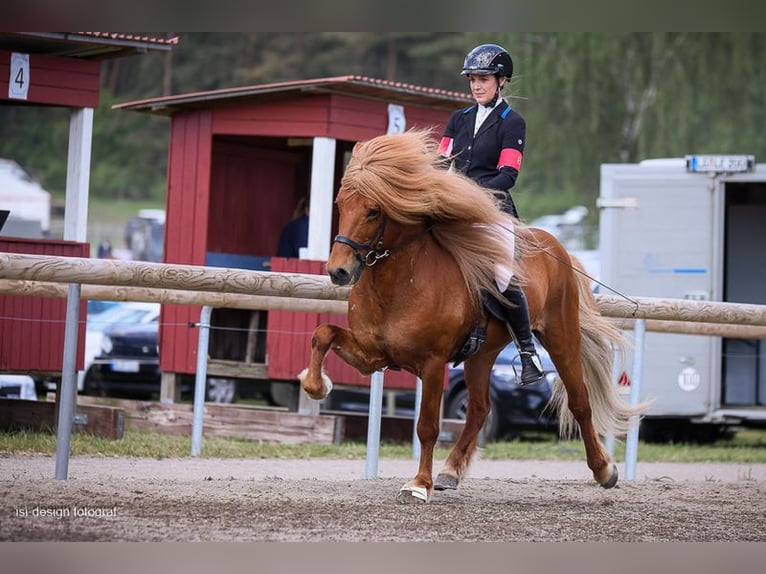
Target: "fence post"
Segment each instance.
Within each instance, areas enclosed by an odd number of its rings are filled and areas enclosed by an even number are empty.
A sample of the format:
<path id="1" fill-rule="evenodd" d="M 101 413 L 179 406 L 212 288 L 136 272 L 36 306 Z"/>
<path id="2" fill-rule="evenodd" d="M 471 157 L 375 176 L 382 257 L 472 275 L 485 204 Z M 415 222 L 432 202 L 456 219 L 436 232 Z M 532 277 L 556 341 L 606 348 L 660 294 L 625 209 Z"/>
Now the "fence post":
<path id="1" fill-rule="evenodd" d="M 197 363 L 195 379 L 193 413 L 192 426 L 191 457 L 200 456 L 202 445 L 204 404 L 206 387 L 210 325 L 210 321 L 212 313 L 212 307 L 204 305 L 200 313 L 197 358 Z"/>
<path id="2" fill-rule="evenodd" d="M 80 301 L 80 292 L 81 286 L 77 284 L 70 284 L 68 290 L 62 370 L 62 379 L 59 389 L 59 396 L 55 469 L 55 479 L 60 480 L 66 480 L 68 476 L 68 470 L 71 435 L 75 416 L 77 389 L 76 360 L 77 351 Z"/>
<path id="3" fill-rule="evenodd" d="M 621 366 L 620 361 L 620 350 L 615 346 L 613 346 L 612 384 L 616 387 L 618 387 Z M 615 440 L 614 434 L 610 434 L 605 437 L 605 447 L 610 457 L 614 458 Z"/>
<path id="4" fill-rule="evenodd" d="M 376 478 L 378 474 L 378 468 L 381 424 L 383 395 L 384 377 L 383 371 L 376 371 L 371 376 L 368 418 L 367 453 L 365 478 Z"/>
<path id="5" fill-rule="evenodd" d="M 640 389 L 642 380 L 645 331 L 646 324 L 644 319 L 636 319 L 634 327 L 634 341 L 635 347 L 633 363 L 633 369 L 630 390 L 630 405 L 636 405 L 639 403 Z M 628 431 L 626 440 L 625 461 L 625 475 L 626 480 L 635 480 L 636 473 L 637 453 L 639 429 L 639 421 L 637 415 L 632 418 L 632 425 Z"/>
<path id="6" fill-rule="evenodd" d="M 421 446 L 417 432 L 417 426 L 418 426 L 420 410 L 422 401 L 422 379 L 418 376 L 416 379 L 416 387 L 414 411 L 413 422 L 413 436 L 412 440 L 413 448 L 413 458 L 418 459 L 421 453 Z"/>

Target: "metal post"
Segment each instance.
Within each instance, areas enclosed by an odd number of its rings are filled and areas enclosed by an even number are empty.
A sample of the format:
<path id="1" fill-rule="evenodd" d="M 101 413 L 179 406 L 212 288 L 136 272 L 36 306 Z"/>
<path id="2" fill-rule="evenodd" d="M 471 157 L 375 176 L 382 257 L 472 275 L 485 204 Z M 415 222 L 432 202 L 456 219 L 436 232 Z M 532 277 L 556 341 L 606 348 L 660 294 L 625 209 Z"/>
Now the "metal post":
<path id="1" fill-rule="evenodd" d="M 417 432 L 417 430 L 422 400 L 422 380 L 419 376 L 416 380 L 416 386 L 415 401 L 413 423 L 413 436 L 412 440 L 413 450 L 413 458 L 418 459 L 421 454 L 421 446 Z"/>
<path id="2" fill-rule="evenodd" d="M 85 242 L 87 237 L 87 219 L 93 119 L 94 110 L 90 108 L 75 108 L 70 113 L 65 203 L 64 240 Z M 68 288 L 64 343 L 57 429 L 55 476 L 57 480 L 67 480 L 71 435 L 75 412 L 77 388 L 76 366 L 80 308 L 81 284 L 70 284 Z"/>
<path id="3" fill-rule="evenodd" d="M 192 429 L 191 456 L 195 457 L 201 454 L 203 428 L 203 416 L 207 375 L 208 353 L 210 329 L 210 321 L 213 307 L 203 306 L 200 314 L 196 372 L 195 379 L 193 412 Z"/>
<path id="4" fill-rule="evenodd" d="M 634 348 L 633 371 L 631 380 L 630 399 L 630 404 L 636 406 L 639 402 L 640 390 L 642 378 L 645 334 L 646 324 L 644 319 L 636 319 L 634 325 Z M 638 424 L 638 417 L 634 416 L 632 422 L 633 424 L 628 432 L 626 440 L 625 463 L 625 476 L 626 480 L 635 480 L 636 473 L 638 438 L 639 433 Z"/>
<path id="5" fill-rule="evenodd" d="M 612 375 L 612 384 L 616 387 L 618 386 L 621 366 L 619 362 L 621 354 L 618 348 L 614 347 Z M 615 440 L 615 436 L 611 434 L 605 437 L 605 447 L 610 457 L 614 459 Z"/>
<path id="6" fill-rule="evenodd" d="M 78 331 L 81 288 L 80 284 L 69 284 L 68 289 L 67 304 L 62 371 L 62 379 L 60 388 L 57 432 L 55 471 L 55 479 L 60 480 L 66 480 L 68 476 L 68 470 L 71 434 L 73 425 L 75 411 L 77 388 L 76 365 Z"/>
<path id="7" fill-rule="evenodd" d="M 376 478 L 378 474 L 378 469 L 380 438 L 384 376 L 383 371 L 377 371 L 371 375 L 368 421 L 367 452 L 365 478 Z"/>

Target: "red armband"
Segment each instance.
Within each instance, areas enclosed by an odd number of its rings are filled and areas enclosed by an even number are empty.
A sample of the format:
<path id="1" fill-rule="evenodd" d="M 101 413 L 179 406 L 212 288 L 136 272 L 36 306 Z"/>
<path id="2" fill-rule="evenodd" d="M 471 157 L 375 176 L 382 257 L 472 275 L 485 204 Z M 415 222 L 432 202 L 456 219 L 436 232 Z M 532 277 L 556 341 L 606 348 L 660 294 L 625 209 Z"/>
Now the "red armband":
<path id="1" fill-rule="evenodd" d="M 438 148 L 438 153 L 445 157 L 449 157 L 452 155 L 453 143 L 453 138 L 447 137 L 446 136 L 441 139 L 440 144 Z"/>
<path id="2" fill-rule="evenodd" d="M 508 167 L 513 168 L 520 172 L 523 155 L 521 151 L 511 148 L 504 148 L 501 152 L 499 158 L 497 168 Z"/>

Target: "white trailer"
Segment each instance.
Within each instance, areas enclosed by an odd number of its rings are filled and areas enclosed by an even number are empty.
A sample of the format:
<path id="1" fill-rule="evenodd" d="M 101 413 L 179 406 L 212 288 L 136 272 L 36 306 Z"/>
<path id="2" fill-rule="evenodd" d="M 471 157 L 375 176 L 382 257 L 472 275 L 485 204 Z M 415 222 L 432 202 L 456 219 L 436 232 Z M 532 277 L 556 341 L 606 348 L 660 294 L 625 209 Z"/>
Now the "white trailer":
<path id="1" fill-rule="evenodd" d="M 601 165 L 600 228 L 601 279 L 604 284 L 625 295 L 766 304 L 766 165 L 755 164 L 753 156 L 689 156 L 677 159 L 649 160 L 636 164 L 607 164 Z M 714 438 L 734 424 L 766 424 L 766 341 L 730 339 L 709 336 L 647 333 L 644 347 L 642 397 L 656 399 L 640 431 L 648 438 Z"/>

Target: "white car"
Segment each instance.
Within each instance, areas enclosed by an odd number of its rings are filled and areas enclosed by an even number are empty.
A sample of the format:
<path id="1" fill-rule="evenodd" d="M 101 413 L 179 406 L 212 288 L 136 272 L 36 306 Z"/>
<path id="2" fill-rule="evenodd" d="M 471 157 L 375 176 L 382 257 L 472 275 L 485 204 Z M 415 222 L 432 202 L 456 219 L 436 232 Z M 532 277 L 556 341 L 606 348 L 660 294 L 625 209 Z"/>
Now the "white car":
<path id="1" fill-rule="evenodd" d="M 100 313 L 88 315 L 85 339 L 84 364 L 83 370 L 77 373 L 77 384 L 78 392 L 83 392 L 85 375 L 92 364 L 95 357 L 100 354 L 103 335 L 103 331 L 109 327 L 119 325 L 130 325 L 153 322 L 160 314 L 160 304 L 156 303 L 132 302 L 121 302 Z"/>
<path id="2" fill-rule="evenodd" d="M 34 380 L 31 376 L 16 374 L 6 374 L 0 374 L 0 397 L 5 398 L 29 400 L 37 400 L 37 395 Z"/>

